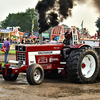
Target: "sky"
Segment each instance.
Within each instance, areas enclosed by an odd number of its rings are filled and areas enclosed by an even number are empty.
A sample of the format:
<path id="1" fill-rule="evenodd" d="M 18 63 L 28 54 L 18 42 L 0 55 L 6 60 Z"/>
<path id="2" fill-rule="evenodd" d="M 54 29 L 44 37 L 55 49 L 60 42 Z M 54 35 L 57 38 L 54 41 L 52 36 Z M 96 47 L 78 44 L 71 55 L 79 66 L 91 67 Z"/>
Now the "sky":
<path id="1" fill-rule="evenodd" d="M 69 27 L 74 26 L 81 28 L 81 24 L 83 20 L 83 27 L 88 29 L 89 33 L 92 35 L 94 35 L 96 33 L 97 27 L 96 28 L 95 23 L 97 19 L 98 16 L 99 18 L 99 14 L 95 11 L 97 10 L 88 3 L 90 2 L 85 3 L 87 4 L 77 4 L 77 6 L 75 6 L 72 10 L 72 15 L 73 16 L 69 17 L 61 23 L 60 24 L 64 23 L 65 24 L 69 26 Z M 38 0 L 0 0 L 0 21 L 2 21 L 6 19 L 6 17 L 10 14 L 8 13 L 13 13 L 24 12 L 27 10 L 25 9 L 31 8 L 35 8 L 36 3 L 37 5 Z"/>

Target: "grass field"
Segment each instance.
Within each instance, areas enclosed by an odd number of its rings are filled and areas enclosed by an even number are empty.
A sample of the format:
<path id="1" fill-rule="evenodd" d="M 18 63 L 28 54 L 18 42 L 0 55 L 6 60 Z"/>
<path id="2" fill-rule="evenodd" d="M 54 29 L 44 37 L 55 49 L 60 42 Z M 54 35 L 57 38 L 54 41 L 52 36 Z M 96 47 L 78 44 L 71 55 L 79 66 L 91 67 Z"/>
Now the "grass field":
<path id="1" fill-rule="evenodd" d="M 12 48 L 9 52 L 9 54 L 15 54 L 15 50 L 12 50 Z M 5 63 L 3 62 L 1 62 L 0 63 L 2 63 L 2 65 L 3 67 Z M 0 54 L 4 54 L 4 52 L 0 51 Z"/>
<path id="2" fill-rule="evenodd" d="M 0 62 L 2 65 L 3 67 L 5 63 L 4 62 Z"/>
<path id="3" fill-rule="evenodd" d="M 12 48 L 9 52 L 9 54 L 15 54 L 15 50 L 12 50 Z M 4 52 L 0 51 L 0 54 L 4 54 Z"/>

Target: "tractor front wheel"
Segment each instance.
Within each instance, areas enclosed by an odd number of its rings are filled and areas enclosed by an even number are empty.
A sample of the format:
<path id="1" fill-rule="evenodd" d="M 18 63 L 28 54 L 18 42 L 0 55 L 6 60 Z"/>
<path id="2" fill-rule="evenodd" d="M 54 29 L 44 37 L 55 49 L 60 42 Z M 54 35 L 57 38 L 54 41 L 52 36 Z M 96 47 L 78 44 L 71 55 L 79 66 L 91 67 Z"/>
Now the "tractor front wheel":
<path id="1" fill-rule="evenodd" d="M 71 81 L 78 83 L 90 83 L 95 81 L 98 75 L 99 71 L 99 59 L 97 54 L 93 49 L 89 47 L 84 47 L 86 48 L 82 48 L 77 50 L 73 50 L 70 54 L 68 59 L 67 60 L 66 69 L 68 77 L 72 80 Z"/>
<path id="2" fill-rule="evenodd" d="M 41 65 L 37 64 L 33 64 L 29 66 L 27 70 L 27 75 L 26 73 L 27 80 L 30 85 L 38 85 L 42 83 L 44 78 L 44 71 Z"/>
<path id="3" fill-rule="evenodd" d="M 19 74 L 13 74 L 9 76 L 7 74 L 7 77 L 4 73 L 3 75 L 3 78 L 7 81 L 15 81 L 17 79 L 18 75 Z"/>

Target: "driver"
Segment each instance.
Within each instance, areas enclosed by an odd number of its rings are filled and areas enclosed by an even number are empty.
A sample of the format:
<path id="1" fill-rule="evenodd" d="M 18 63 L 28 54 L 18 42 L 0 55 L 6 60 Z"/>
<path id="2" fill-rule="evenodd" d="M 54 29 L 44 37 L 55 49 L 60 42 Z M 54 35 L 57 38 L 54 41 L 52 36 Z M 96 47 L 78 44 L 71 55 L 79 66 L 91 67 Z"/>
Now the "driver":
<path id="1" fill-rule="evenodd" d="M 63 42 L 64 46 L 63 47 L 63 61 L 66 62 L 66 53 L 67 55 L 69 51 L 72 44 L 72 36 L 70 32 L 68 31 L 66 32 L 65 33 L 65 38 Z"/>

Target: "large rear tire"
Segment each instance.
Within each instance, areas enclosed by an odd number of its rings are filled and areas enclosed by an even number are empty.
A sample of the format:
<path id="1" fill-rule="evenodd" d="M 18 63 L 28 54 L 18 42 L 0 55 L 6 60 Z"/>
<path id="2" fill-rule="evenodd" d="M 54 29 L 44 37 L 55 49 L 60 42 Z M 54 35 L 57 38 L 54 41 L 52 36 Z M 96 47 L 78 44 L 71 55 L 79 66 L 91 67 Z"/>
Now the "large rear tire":
<path id="1" fill-rule="evenodd" d="M 27 80 L 30 85 L 38 85 L 42 83 L 44 79 L 44 71 L 41 65 L 37 64 L 33 64 L 29 66 L 27 70 L 27 75 L 26 73 Z"/>
<path id="2" fill-rule="evenodd" d="M 19 74 L 13 74 L 9 76 L 5 76 L 3 73 L 3 78 L 7 81 L 15 81 L 17 79 L 18 75 Z"/>
<path id="3" fill-rule="evenodd" d="M 99 71 L 99 59 L 97 54 L 93 49 L 89 47 L 84 47 L 86 48 L 83 48 L 71 51 L 71 52 L 67 60 L 66 69 L 68 78 L 72 81 L 76 83 L 91 83 L 95 81 L 98 75 Z"/>

